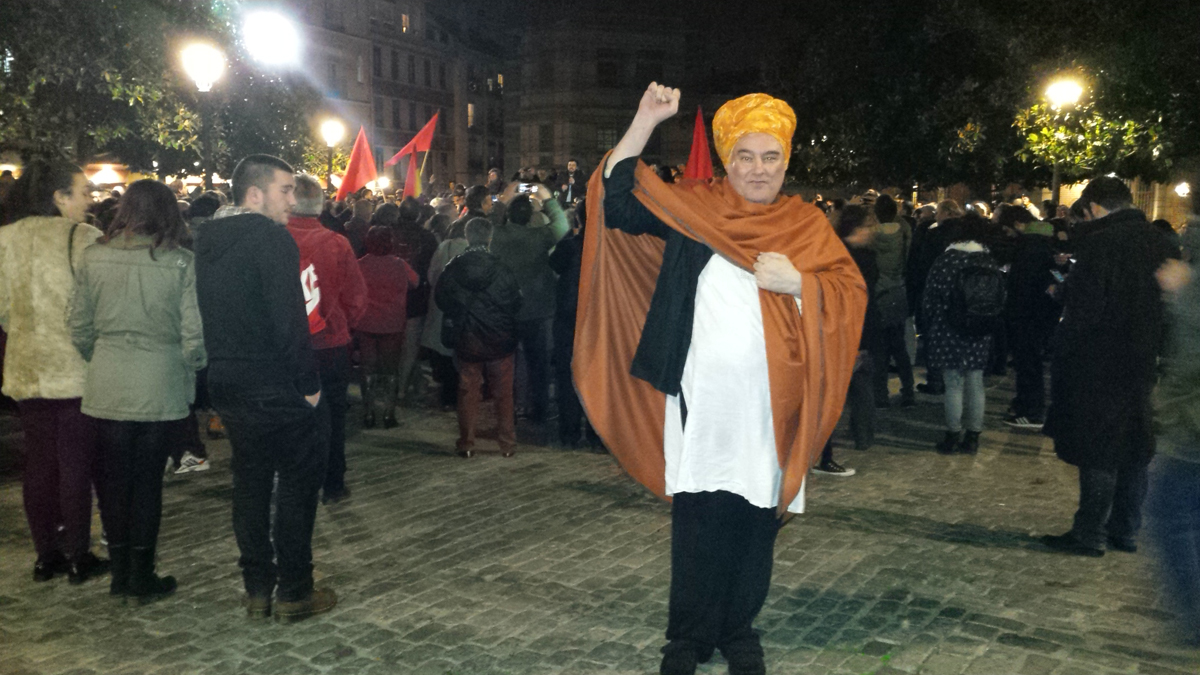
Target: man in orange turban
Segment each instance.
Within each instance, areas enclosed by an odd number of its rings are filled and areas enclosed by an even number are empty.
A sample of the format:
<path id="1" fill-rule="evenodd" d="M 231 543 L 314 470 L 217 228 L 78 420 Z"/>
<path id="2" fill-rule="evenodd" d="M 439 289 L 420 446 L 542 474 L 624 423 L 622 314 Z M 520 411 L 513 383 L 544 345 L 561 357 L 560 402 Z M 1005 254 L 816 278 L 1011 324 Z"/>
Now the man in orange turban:
<path id="1" fill-rule="evenodd" d="M 637 159 L 655 127 L 678 111 L 679 91 L 651 83 L 628 130 L 590 180 L 573 370 L 576 384 L 592 425 L 628 472 L 658 495 L 672 498 L 672 572 L 666 644 L 660 672 L 666 675 L 689 675 L 720 648 L 733 675 L 765 674 L 764 655 L 752 625 L 768 594 L 776 533 L 784 511 L 803 511 L 803 480 L 840 416 L 855 358 L 866 305 L 866 288 L 857 267 L 821 212 L 798 197 L 780 196 L 796 116 L 785 102 L 758 93 L 727 102 L 714 117 L 714 139 L 728 176 L 723 179 L 665 184 Z"/>

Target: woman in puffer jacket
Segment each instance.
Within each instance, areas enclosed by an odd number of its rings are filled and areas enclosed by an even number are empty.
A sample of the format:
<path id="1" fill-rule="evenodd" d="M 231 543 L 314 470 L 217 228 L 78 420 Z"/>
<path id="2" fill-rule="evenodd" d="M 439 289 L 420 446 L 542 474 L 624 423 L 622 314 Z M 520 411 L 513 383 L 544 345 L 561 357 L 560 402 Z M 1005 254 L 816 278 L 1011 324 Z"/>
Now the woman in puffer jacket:
<path id="1" fill-rule="evenodd" d="M 108 235 L 85 251 L 78 273 L 69 321 L 73 343 L 88 365 L 81 411 L 96 419 L 105 473 L 106 508 L 102 511 L 112 564 L 111 595 L 135 597 L 142 602 L 173 593 L 177 584 L 172 576 L 160 578 L 154 573 L 156 548 L 162 509 L 163 466 L 170 453 L 177 421 L 187 417 L 195 394 L 195 372 L 207 364 L 196 294 L 194 255 L 183 247 L 188 232 L 169 187 L 149 179 L 133 183 L 123 197 Z"/>
<path id="2" fill-rule="evenodd" d="M 64 162 L 30 162 L 9 193 L 4 211 L 11 222 L 0 229 L 0 324 L 8 335 L 3 374 L 3 393 L 18 401 L 25 440 L 24 507 L 37 554 L 33 572 L 33 581 L 44 582 L 64 572 L 75 585 L 107 571 L 109 561 L 97 558 L 90 551 L 92 492 L 97 460 L 94 420 L 81 413 L 86 364 L 73 347 L 65 318 L 73 287 L 75 270 L 85 248 L 102 234 L 84 221 L 92 201 L 89 183 L 81 168 Z"/>

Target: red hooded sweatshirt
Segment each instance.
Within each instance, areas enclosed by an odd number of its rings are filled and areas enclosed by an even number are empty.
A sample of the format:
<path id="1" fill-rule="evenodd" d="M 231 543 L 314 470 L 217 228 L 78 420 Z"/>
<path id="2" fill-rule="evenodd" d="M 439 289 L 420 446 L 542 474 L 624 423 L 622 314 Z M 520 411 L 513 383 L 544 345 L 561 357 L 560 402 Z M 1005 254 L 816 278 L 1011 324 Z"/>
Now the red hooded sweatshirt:
<path id="1" fill-rule="evenodd" d="M 345 238 L 324 227 L 316 217 L 291 216 L 286 227 L 295 240 L 300 253 L 300 274 L 305 295 L 313 349 L 326 349 L 350 344 L 351 339 L 349 326 L 357 320 L 366 307 L 367 295 L 365 284 L 351 246 Z"/>

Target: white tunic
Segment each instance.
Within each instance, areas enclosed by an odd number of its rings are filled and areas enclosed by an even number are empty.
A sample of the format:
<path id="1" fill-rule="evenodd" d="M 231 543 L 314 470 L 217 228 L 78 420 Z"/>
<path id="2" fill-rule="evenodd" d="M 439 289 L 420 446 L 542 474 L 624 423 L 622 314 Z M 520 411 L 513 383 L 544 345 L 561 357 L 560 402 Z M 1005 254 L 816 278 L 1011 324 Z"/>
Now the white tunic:
<path id="1" fill-rule="evenodd" d="M 686 427 L 682 427 L 679 396 L 667 396 L 664 435 L 666 493 L 726 491 L 740 495 L 756 507 L 773 508 L 779 504 L 783 473 L 778 461 L 772 415 L 766 347 L 759 291 L 753 274 L 714 254 L 698 277 L 692 337 L 680 385 L 688 411 Z M 804 512 L 804 485 L 787 510 L 796 513 Z"/>

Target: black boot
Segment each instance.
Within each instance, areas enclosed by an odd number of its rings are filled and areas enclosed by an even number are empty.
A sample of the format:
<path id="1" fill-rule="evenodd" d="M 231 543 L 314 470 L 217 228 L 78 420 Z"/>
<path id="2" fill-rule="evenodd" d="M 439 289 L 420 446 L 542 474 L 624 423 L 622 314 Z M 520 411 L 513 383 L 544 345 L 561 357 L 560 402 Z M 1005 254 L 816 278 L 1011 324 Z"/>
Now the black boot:
<path id="1" fill-rule="evenodd" d="M 117 596 L 127 596 L 130 592 L 130 552 L 127 544 L 115 544 L 110 541 L 108 548 L 110 559 L 111 580 L 110 587 L 110 595 Z"/>
<path id="2" fill-rule="evenodd" d="M 660 675 L 694 675 L 698 664 L 698 656 L 695 643 L 685 640 L 673 640 L 662 648 L 663 657 L 661 662 L 659 671 Z"/>
<path id="3" fill-rule="evenodd" d="M 764 653 L 757 635 L 751 636 L 722 646 L 721 650 L 728 663 L 728 671 L 730 675 L 766 675 Z"/>
<path id="4" fill-rule="evenodd" d="M 975 455 L 978 451 L 979 439 L 982 432 L 974 431 L 966 431 L 963 436 L 962 440 L 958 446 L 957 451 L 961 454 Z"/>
<path id="5" fill-rule="evenodd" d="M 948 455 L 955 454 L 962 440 L 963 432 L 955 432 L 947 431 L 943 439 L 936 445 L 936 449 L 939 454 Z"/>
<path id="6" fill-rule="evenodd" d="M 107 573 L 109 569 L 109 560 L 100 558 L 88 551 L 69 559 L 68 580 L 70 584 L 76 585 L 81 584 L 90 579 Z"/>
<path id="7" fill-rule="evenodd" d="M 175 578 L 171 576 L 159 577 L 155 574 L 155 555 L 156 551 L 154 547 L 134 547 L 130 550 L 129 585 L 129 594 L 138 598 L 140 604 L 145 604 L 174 593 L 177 586 Z"/>

